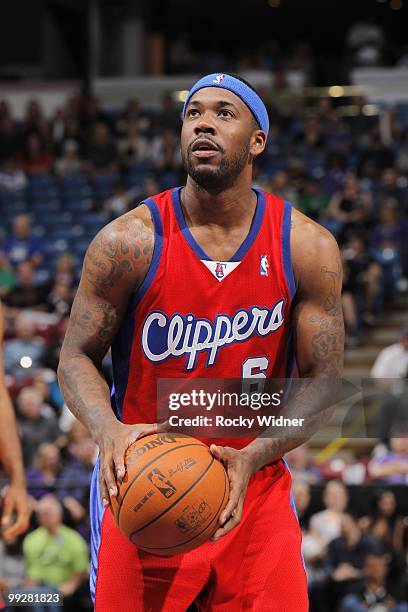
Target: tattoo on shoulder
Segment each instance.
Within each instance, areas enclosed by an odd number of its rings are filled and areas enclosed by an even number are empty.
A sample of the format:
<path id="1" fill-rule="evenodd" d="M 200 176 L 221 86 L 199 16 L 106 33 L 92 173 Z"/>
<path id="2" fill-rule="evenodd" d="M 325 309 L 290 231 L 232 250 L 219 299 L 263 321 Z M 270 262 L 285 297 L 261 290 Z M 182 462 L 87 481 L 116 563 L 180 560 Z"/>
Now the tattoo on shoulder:
<path id="1" fill-rule="evenodd" d="M 141 220 L 127 215 L 125 215 L 114 222 L 114 225 L 108 226 L 98 234 L 89 247 L 84 268 L 84 274 L 89 282 L 93 285 L 100 297 L 105 297 L 106 291 L 114 287 L 127 275 L 131 275 L 148 267 L 151 261 L 154 244 L 153 234 Z"/>

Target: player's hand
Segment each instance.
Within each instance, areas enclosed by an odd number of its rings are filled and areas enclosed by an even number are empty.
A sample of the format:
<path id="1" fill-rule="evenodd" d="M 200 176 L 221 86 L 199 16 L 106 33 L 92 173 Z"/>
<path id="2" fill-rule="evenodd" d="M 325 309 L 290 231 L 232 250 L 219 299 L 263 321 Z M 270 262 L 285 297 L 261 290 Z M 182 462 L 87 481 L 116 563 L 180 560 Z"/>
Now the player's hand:
<path id="1" fill-rule="evenodd" d="M 147 424 L 127 425 L 118 421 L 107 427 L 100 438 L 95 441 L 99 445 L 100 457 L 100 492 L 103 505 L 106 506 L 110 504 L 110 497 L 115 497 L 118 493 L 117 483 L 121 483 L 125 475 L 126 470 L 124 461 L 125 453 L 128 447 L 141 437 L 159 432 L 164 431 L 164 426 L 157 424 Z"/>
<path id="2" fill-rule="evenodd" d="M 3 501 L 3 511 L 1 521 L 1 527 L 2 533 L 5 539 L 11 539 L 25 532 L 29 525 L 29 520 L 31 512 L 25 485 L 11 483 L 5 490 Z"/>
<path id="3" fill-rule="evenodd" d="M 241 522 L 243 507 L 249 480 L 253 473 L 253 465 L 248 455 L 241 450 L 237 450 L 230 447 L 226 447 L 211 445 L 210 450 L 215 457 L 223 463 L 228 475 L 230 486 L 230 495 L 229 500 L 219 519 L 220 527 L 215 533 L 211 540 L 214 542 L 228 533 Z"/>

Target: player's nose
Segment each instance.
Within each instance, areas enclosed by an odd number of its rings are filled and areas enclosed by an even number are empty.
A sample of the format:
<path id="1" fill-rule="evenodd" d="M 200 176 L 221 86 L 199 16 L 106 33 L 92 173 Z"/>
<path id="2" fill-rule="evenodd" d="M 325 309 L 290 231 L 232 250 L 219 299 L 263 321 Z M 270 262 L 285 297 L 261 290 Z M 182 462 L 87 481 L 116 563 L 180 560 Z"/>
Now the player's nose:
<path id="1" fill-rule="evenodd" d="M 203 113 L 200 118 L 198 122 L 196 124 L 194 130 L 195 134 L 198 135 L 201 133 L 209 133 L 214 134 L 216 130 L 214 125 L 209 116 L 208 113 Z"/>

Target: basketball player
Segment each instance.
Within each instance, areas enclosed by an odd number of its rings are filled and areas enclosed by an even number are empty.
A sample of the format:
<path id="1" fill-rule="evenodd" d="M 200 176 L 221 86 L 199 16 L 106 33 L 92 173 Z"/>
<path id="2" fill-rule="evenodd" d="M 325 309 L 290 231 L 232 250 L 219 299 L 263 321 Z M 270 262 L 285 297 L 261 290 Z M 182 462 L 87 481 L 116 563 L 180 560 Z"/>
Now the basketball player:
<path id="1" fill-rule="evenodd" d="M 4 380 L 3 358 L 0 350 L 0 463 L 9 480 L 2 500 L 1 533 L 7 539 L 15 537 L 27 530 L 30 513 L 27 494 L 20 442 L 16 427 L 14 412 L 12 405 Z M 3 340 L 4 320 L 0 303 L 0 347 Z"/>
<path id="2" fill-rule="evenodd" d="M 74 414 L 85 424 L 101 450 L 91 489 L 92 551 L 91 586 L 96 612 L 185 611 L 194 600 L 200 610 L 234 612 L 239 610 L 305 612 L 308 608 L 306 577 L 302 561 L 300 531 L 291 500 L 290 475 L 281 455 L 303 442 L 300 438 L 268 439 L 217 441 L 210 450 L 224 461 L 230 479 L 231 495 L 213 540 L 188 553 L 165 558 L 140 551 L 124 538 L 115 526 L 108 505 L 124 475 L 124 453 L 128 445 L 138 437 L 156 431 L 156 379 L 177 377 L 248 378 L 259 376 L 277 378 L 292 376 L 294 356 L 301 377 L 339 377 L 342 369 L 343 323 L 340 305 L 341 267 L 337 244 L 329 233 L 279 198 L 252 188 L 253 161 L 264 151 L 269 125 L 265 105 L 250 85 L 229 74 L 211 74 L 200 79 L 189 92 L 183 111 L 181 150 L 188 177 L 185 186 L 156 195 L 102 229 L 88 249 L 61 356 L 59 378 L 66 402 Z M 112 397 L 101 373 L 102 358 L 111 345 L 114 374 Z"/>

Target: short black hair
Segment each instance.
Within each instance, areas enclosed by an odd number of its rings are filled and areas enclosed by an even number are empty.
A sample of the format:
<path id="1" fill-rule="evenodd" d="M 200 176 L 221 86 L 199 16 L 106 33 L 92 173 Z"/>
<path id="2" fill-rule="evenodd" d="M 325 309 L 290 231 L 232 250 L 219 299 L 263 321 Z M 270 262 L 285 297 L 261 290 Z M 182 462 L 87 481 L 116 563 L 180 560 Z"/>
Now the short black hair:
<path id="1" fill-rule="evenodd" d="M 238 80 L 243 83 L 247 86 L 253 91 L 261 98 L 260 94 L 259 93 L 254 86 L 245 79 L 233 73 L 227 72 L 228 75 Z M 262 129 L 257 119 L 253 113 L 251 112 L 256 129 Z"/>

